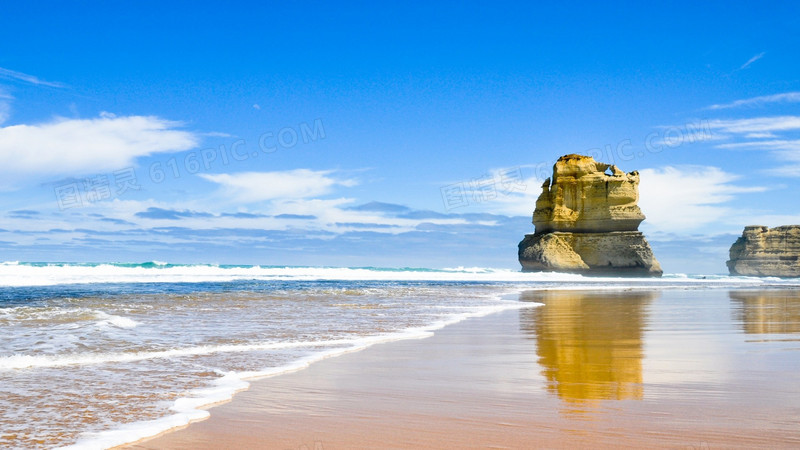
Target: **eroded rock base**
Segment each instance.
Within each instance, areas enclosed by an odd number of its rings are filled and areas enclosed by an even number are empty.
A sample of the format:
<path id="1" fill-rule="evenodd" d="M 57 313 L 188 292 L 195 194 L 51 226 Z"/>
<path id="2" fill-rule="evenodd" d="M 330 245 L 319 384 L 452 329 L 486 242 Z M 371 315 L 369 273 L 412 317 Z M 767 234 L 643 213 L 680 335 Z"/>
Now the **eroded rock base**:
<path id="1" fill-rule="evenodd" d="M 519 259 L 524 271 L 549 271 L 568 272 L 597 275 L 660 277 L 663 272 L 660 265 L 656 259 L 649 244 L 642 233 L 638 231 L 614 231 L 616 232 L 596 233 L 555 232 L 536 234 L 529 234 L 519 243 L 518 250 Z"/>

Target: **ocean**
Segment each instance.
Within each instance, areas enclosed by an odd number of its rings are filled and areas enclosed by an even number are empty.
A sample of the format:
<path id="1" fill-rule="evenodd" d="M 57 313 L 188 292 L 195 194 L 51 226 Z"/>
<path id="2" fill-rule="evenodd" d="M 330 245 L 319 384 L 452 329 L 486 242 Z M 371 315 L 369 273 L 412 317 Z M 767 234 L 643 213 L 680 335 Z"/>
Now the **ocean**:
<path id="1" fill-rule="evenodd" d="M 151 262 L 140 264 L 73 264 L 5 262 L 0 265 L 0 448 L 104 448 L 136 441 L 208 416 L 206 406 L 229 400 L 236 392 L 248 388 L 248 380 L 302 369 L 316 361 L 392 340 L 429 338 L 436 329 L 471 318 L 511 309 L 536 308 L 539 304 L 520 297 L 521 292 L 542 290 L 735 289 L 800 287 L 800 280 L 671 274 L 659 279 L 592 278 L 575 275 L 478 268 L 426 269 L 186 265 Z"/>

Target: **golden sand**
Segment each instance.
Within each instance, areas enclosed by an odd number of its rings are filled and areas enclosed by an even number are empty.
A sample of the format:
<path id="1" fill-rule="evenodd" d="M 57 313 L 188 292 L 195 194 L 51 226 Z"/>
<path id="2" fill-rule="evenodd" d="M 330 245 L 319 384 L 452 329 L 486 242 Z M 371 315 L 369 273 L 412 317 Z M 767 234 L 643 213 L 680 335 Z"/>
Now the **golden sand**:
<path id="1" fill-rule="evenodd" d="M 798 294 L 705 292 L 696 294 L 657 292 L 625 293 L 553 292 L 524 294 L 521 299 L 546 303 L 540 308 L 499 313 L 449 326 L 427 339 L 380 344 L 359 352 L 322 361 L 303 371 L 253 382 L 251 389 L 227 404 L 211 409 L 212 418 L 130 448 L 263 448 L 312 450 L 418 448 L 608 448 L 630 447 L 707 448 L 799 447 L 800 387 L 795 381 L 800 352 L 791 335 L 766 343 L 749 341 L 749 333 L 770 327 L 756 320 L 776 320 L 775 314 L 758 310 L 772 307 L 771 300 L 795 312 Z M 774 354 L 777 349 L 787 350 L 782 356 Z M 796 332 L 795 326 L 779 330 Z M 781 316 L 781 321 L 798 319 Z"/>

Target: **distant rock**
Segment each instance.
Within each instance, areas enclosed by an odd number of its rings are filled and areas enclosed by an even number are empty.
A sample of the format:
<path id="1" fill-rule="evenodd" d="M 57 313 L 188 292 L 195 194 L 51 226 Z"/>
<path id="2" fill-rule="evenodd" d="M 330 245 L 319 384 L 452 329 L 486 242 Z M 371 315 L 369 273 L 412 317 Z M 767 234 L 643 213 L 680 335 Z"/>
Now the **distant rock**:
<path id="1" fill-rule="evenodd" d="M 730 247 L 730 260 L 726 262 L 731 275 L 788 277 L 800 277 L 800 225 L 789 225 L 771 228 L 764 226 L 745 226 L 742 236 Z"/>
<path id="2" fill-rule="evenodd" d="M 524 271 L 553 271 L 598 274 L 648 276 L 661 276 L 662 270 L 643 234 L 638 231 L 638 226 L 645 218 L 637 204 L 639 176 L 638 172 L 625 173 L 615 166 L 595 161 L 592 157 L 571 154 L 563 156 L 554 165 L 553 176 L 542 185 L 542 192 L 537 200 L 533 218 L 535 233 L 526 235 L 519 245 L 518 256 Z"/>

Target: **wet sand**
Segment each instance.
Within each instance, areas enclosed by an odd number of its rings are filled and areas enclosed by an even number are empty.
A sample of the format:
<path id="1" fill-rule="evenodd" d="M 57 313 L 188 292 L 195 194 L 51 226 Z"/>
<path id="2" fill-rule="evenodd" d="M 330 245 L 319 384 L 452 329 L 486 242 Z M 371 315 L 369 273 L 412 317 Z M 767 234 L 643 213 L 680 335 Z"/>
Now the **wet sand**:
<path id="1" fill-rule="evenodd" d="M 298 372 L 252 382 L 252 386 L 229 403 L 212 409 L 210 419 L 135 445 L 129 448 L 270 448 L 281 449 L 470 448 L 607 448 L 616 447 L 721 448 L 800 447 L 800 291 L 747 291 L 699 290 L 650 292 L 527 292 L 520 300 L 544 302 L 544 307 L 504 312 L 451 325 L 427 339 L 380 344 L 359 352 L 325 360 Z"/>

